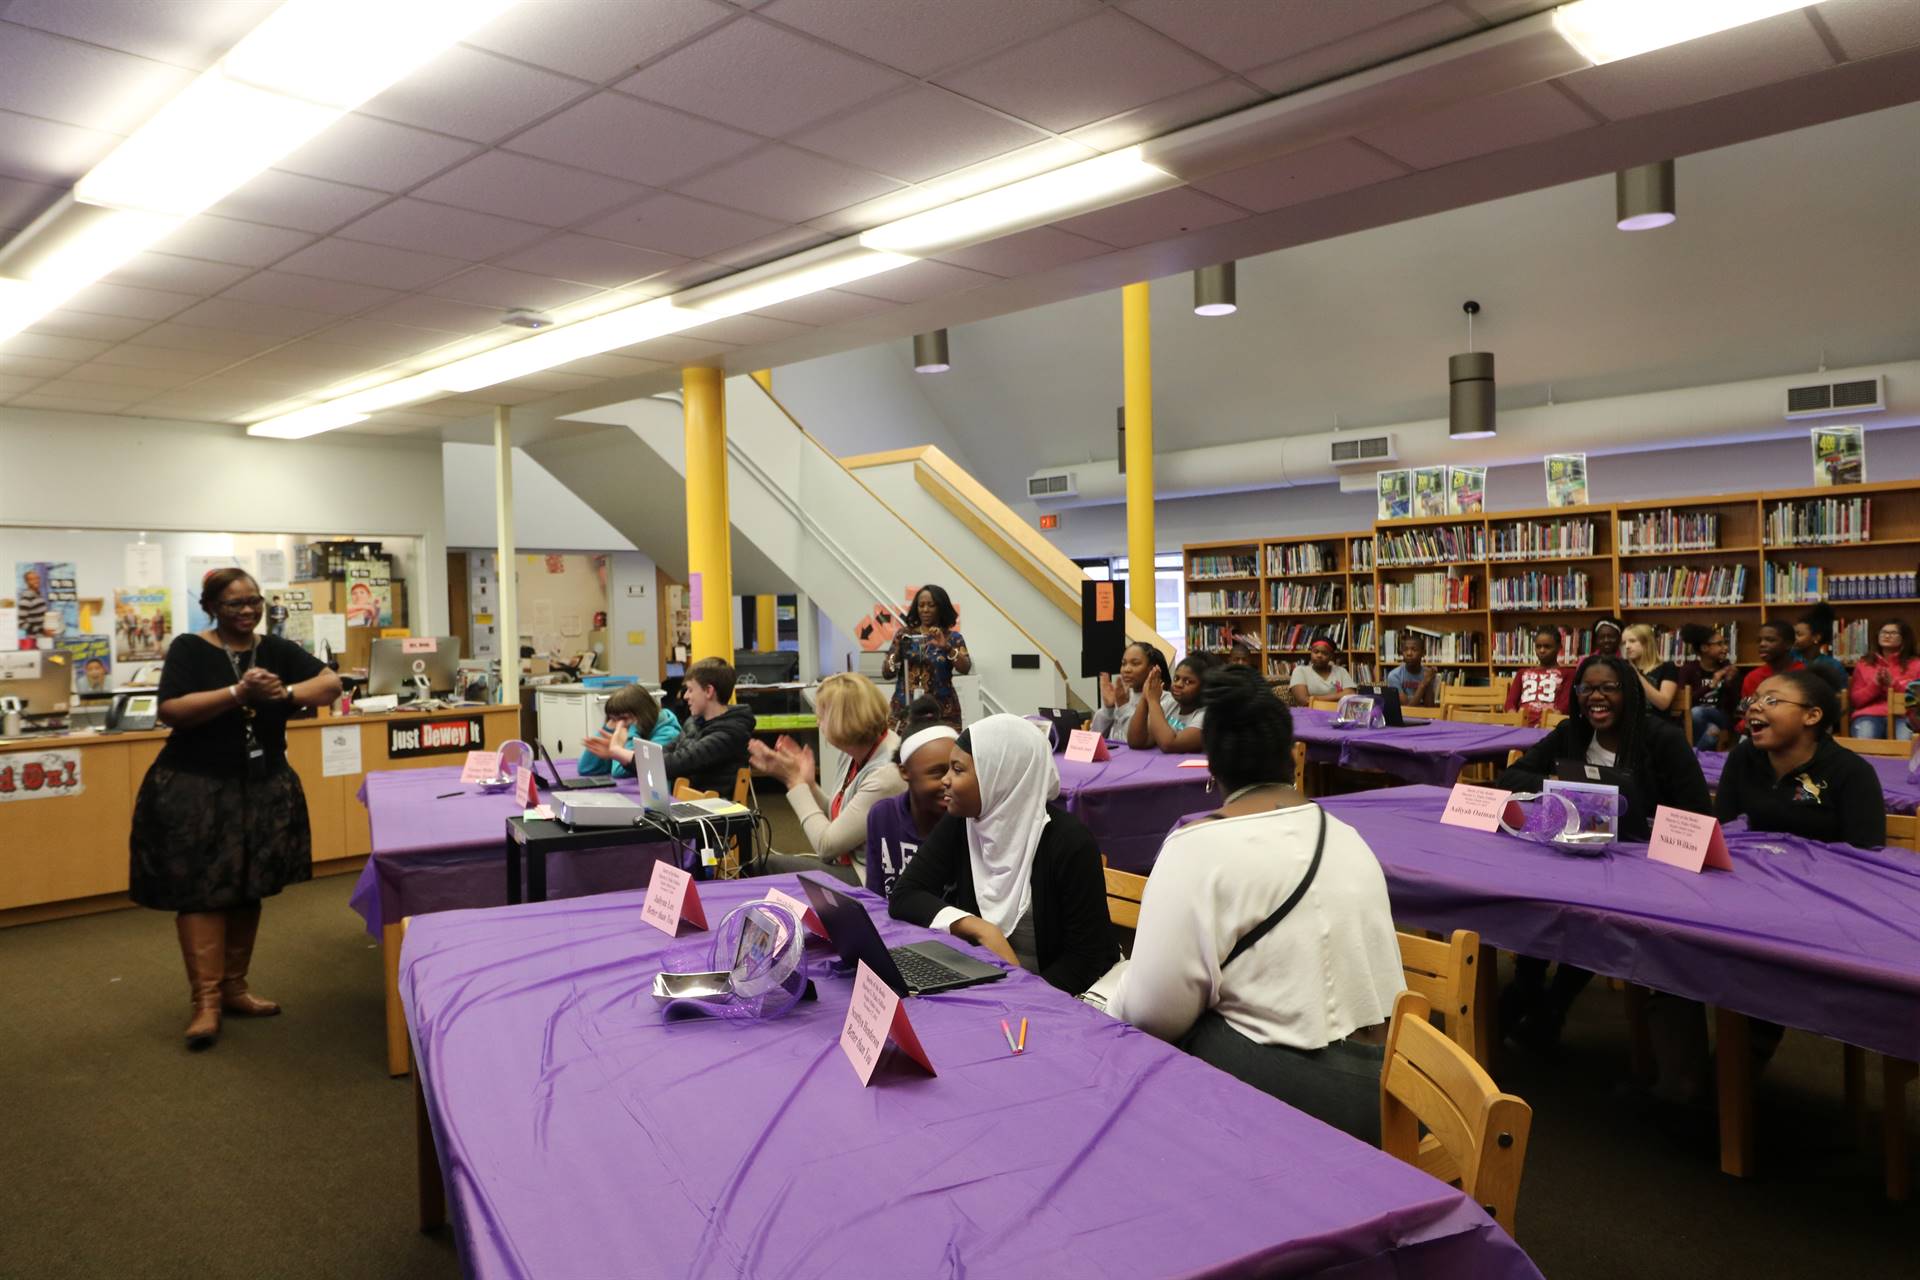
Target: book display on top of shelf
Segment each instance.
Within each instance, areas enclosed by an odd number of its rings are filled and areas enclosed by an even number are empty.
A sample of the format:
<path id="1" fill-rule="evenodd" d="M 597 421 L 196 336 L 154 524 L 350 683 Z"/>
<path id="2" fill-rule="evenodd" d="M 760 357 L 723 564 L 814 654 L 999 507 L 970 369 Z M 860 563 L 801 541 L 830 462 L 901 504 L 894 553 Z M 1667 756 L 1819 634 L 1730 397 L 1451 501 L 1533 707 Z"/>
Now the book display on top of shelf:
<path id="1" fill-rule="evenodd" d="M 1420 518 L 1439 517 L 1447 514 L 1447 467 L 1412 468 L 1412 515 Z"/>
<path id="2" fill-rule="evenodd" d="M 1810 430 L 1814 484 L 1819 487 L 1862 484 L 1866 480 L 1864 430 L 1860 425 L 1819 426 Z"/>
<path id="3" fill-rule="evenodd" d="M 1412 515 L 1412 488 L 1411 471 L 1406 468 L 1377 472 L 1376 477 L 1377 499 L 1377 518 L 1381 520 L 1401 519 Z"/>
<path id="4" fill-rule="evenodd" d="M 1554 508 L 1562 508 L 1589 505 L 1586 454 L 1553 454 L 1544 459 L 1547 505 Z"/>
<path id="5" fill-rule="evenodd" d="M 1484 510 L 1485 481 L 1487 468 L 1483 466 L 1449 466 L 1447 470 L 1447 501 L 1445 515 L 1476 515 Z"/>

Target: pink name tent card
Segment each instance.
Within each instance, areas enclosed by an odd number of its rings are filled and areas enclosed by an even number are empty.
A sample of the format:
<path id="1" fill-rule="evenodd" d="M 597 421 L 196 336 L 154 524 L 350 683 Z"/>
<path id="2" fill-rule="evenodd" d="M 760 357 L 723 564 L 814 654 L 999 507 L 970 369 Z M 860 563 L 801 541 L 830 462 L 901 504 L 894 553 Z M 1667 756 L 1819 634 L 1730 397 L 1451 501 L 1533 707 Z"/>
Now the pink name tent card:
<path id="1" fill-rule="evenodd" d="M 808 931 L 822 938 L 829 938 L 823 923 L 808 903 L 776 889 L 769 889 L 766 895 L 767 899 L 789 909 Z"/>
<path id="2" fill-rule="evenodd" d="M 474 750 L 467 753 L 460 780 L 464 784 L 490 782 L 500 777 L 501 753 L 497 751 Z"/>
<path id="3" fill-rule="evenodd" d="M 1733 865 L 1719 822 L 1715 817 L 1658 805 L 1651 833 L 1648 853 L 1649 859 L 1697 873 L 1706 867 L 1732 871 Z"/>
<path id="4" fill-rule="evenodd" d="M 1083 763 L 1104 762 L 1111 758 L 1103 737 L 1093 730 L 1072 730 L 1064 756 L 1066 760 Z"/>
<path id="5" fill-rule="evenodd" d="M 1199 769 L 1204 770 L 1209 768 L 1209 764 L 1205 757 L 1183 760 L 1175 766 L 1181 769 Z"/>
<path id="6" fill-rule="evenodd" d="M 839 1043 L 864 1087 L 869 1085 L 886 1044 L 890 1040 L 929 1075 L 938 1076 L 911 1026 L 899 996 L 863 962 L 859 961 L 849 1007 Z"/>
<path id="7" fill-rule="evenodd" d="M 1456 782 L 1451 792 L 1440 820 L 1443 825 L 1452 825 L 1485 832 L 1493 832 L 1499 829 L 1500 819 L 1512 792 L 1495 788 Z"/>
<path id="8" fill-rule="evenodd" d="M 663 861 L 655 861 L 642 913 L 645 921 L 670 936 L 676 935 L 682 923 L 686 922 L 702 930 L 708 928 L 696 888 L 689 872 Z"/>
<path id="9" fill-rule="evenodd" d="M 522 808 L 531 808 L 537 803 L 537 788 L 535 776 L 532 770 L 523 764 L 515 767 L 513 793 L 516 801 Z"/>

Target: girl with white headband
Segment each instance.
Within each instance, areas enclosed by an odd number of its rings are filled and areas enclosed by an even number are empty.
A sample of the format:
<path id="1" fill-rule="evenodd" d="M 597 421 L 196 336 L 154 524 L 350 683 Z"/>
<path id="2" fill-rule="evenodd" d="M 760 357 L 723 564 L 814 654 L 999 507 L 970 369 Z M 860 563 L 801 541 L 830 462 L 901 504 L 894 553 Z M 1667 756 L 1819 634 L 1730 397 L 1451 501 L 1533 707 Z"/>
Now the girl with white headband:
<path id="1" fill-rule="evenodd" d="M 1029 970 L 1070 994 L 1079 995 L 1105 973 L 1119 955 L 1109 927 L 1102 865 L 1094 837 L 1077 819 L 1056 804 L 1060 782 L 1045 731 L 1020 716 L 997 714 L 976 722 L 954 742 L 944 787 L 946 811 L 897 880 L 889 900 L 892 917 L 946 931 L 987 949 L 1006 962 Z"/>
<path id="2" fill-rule="evenodd" d="M 868 814 L 865 862 L 865 885 L 874 891 L 888 896 L 904 867 L 944 814 L 944 784 L 958 730 L 943 720 L 941 705 L 924 694 L 908 708 L 908 720 L 898 754 L 898 770 L 907 785 L 904 792 L 875 803 Z"/>

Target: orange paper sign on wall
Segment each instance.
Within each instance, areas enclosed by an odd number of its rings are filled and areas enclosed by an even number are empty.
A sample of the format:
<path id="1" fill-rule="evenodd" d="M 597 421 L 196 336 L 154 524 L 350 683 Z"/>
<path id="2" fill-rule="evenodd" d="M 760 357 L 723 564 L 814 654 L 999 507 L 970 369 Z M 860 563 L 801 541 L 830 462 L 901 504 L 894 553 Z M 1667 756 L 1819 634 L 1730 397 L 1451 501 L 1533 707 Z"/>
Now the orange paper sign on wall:
<path id="1" fill-rule="evenodd" d="M 1112 622 L 1115 615 L 1115 600 L 1114 585 L 1109 581 L 1095 583 L 1095 622 Z"/>

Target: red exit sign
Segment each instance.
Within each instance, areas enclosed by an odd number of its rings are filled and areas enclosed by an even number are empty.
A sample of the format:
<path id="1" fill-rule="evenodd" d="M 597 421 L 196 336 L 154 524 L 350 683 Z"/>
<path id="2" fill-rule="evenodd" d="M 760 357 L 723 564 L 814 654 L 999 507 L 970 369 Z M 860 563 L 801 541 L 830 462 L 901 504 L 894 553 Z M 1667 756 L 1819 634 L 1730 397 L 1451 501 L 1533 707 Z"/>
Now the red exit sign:
<path id="1" fill-rule="evenodd" d="M 1059 528 L 1059 514 L 1043 514 L 1038 517 L 1039 528 L 1043 530 L 1053 530 Z"/>

